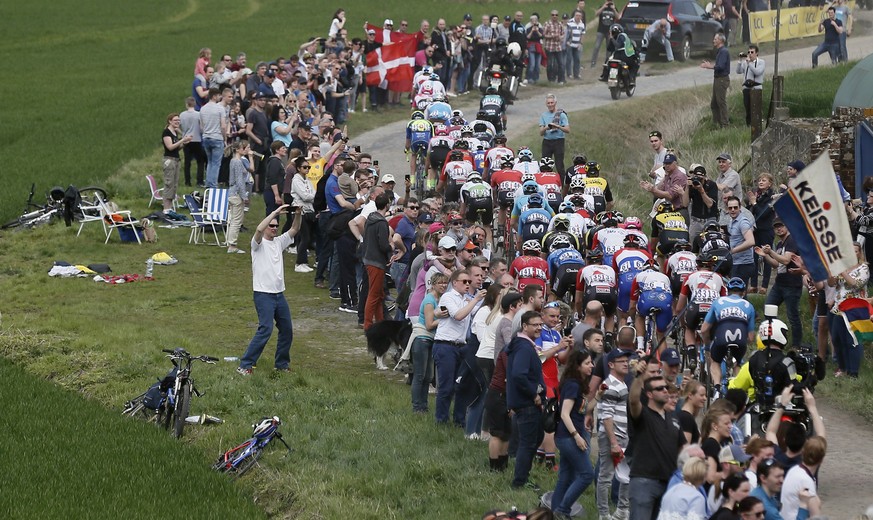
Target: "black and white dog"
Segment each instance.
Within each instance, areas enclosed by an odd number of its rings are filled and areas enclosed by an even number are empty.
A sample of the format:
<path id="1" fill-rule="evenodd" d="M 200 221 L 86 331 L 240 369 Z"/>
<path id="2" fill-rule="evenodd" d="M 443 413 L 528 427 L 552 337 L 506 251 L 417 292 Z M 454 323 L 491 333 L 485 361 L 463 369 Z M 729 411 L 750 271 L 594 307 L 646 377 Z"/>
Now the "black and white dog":
<path id="1" fill-rule="evenodd" d="M 365 335 L 367 339 L 367 348 L 370 353 L 375 356 L 376 365 L 379 370 L 387 370 L 388 368 L 385 364 L 383 358 L 391 349 L 392 347 L 396 347 L 394 358 L 399 358 L 399 356 L 407 346 L 412 332 L 412 323 L 408 320 L 397 321 L 393 320 L 386 320 L 374 323 L 366 330 Z"/>

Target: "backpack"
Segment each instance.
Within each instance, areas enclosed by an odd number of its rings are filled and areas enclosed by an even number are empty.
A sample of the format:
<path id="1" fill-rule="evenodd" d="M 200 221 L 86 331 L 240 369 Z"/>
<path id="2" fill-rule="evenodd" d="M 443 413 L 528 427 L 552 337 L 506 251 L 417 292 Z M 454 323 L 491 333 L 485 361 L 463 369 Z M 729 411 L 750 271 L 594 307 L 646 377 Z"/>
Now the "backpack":
<path id="1" fill-rule="evenodd" d="M 154 410 L 158 410 L 163 403 L 167 395 L 168 390 L 173 386 L 178 370 L 175 366 L 163 379 L 159 380 L 150 387 L 146 392 L 143 401 L 143 407 Z"/>
<path id="2" fill-rule="evenodd" d="M 559 396 L 552 398 L 548 398 L 544 407 L 543 414 L 543 430 L 547 433 L 553 433 L 555 432 L 560 421 L 561 409 Z"/>

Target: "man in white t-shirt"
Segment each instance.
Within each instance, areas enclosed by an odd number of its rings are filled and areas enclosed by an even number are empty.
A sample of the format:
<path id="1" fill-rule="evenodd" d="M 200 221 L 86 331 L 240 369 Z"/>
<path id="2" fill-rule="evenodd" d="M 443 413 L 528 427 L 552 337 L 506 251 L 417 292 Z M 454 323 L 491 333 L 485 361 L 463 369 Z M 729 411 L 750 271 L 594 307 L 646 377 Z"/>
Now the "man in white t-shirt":
<path id="1" fill-rule="evenodd" d="M 298 206 L 296 217 L 292 226 L 286 233 L 279 235 L 279 216 L 288 213 L 289 205 L 284 204 L 272 212 L 258 225 L 251 242 L 254 302 L 258 318 L 258 328 L 240 362 L 237 372 L 245 376 L 251 375 L 253 367 L 257 362 L 272 334 L 274 320 L 279 332 L 274 367 L 276 371 L 289 372 L 290 350 L 293 336 L 290 309 L 284 294 L 285 289 L 283 251 L 291 245 L 292 239 L 299 231 L 302 218 L 302 208 Z"/>
<path id="2" fill-rule="evenodd" d="M 782 509 L 781 514 L 784 520 L 796 520 L 800 509 L 804 507 L 806 501 L 810 517 L 819 515 L 821 511 L 821 501 L 817 494 L 817 485 L 815 477 L 826 453 L 827 441 L 823 436 L 814 436 L 807 440 L 802 450 L 802 462 L 792 468 L 786 473 L 783 484 L 781 494 Z M 800 496 L 805 490 L 809 496 Z"/>

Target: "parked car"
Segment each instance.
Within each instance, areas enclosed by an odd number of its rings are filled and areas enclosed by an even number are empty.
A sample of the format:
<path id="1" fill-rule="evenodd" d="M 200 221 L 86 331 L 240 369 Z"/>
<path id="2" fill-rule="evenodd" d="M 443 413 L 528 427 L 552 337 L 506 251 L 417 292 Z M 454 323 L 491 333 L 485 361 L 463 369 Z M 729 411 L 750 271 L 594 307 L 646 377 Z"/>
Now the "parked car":
<path id="1" fill-rule="evenodd" d="M 653 22 L 665 17 L 671 25 L 671 34 L 670 41 L 675 58 L 680 61 L 690 59 L 692 52 L 713 52 L 712 40 L 716 33 L 723 33 L 722 23 L 711 19 L 702 7 L 693 0 L 631 0 L 623 9 L 620 20 L 626 33 L 634 40 L 639 48 L 645 31 Z M 648 52 L 649 57 L 658 52 L 663 52 L 663 48 L 659 42 L 650 42 Z"/>

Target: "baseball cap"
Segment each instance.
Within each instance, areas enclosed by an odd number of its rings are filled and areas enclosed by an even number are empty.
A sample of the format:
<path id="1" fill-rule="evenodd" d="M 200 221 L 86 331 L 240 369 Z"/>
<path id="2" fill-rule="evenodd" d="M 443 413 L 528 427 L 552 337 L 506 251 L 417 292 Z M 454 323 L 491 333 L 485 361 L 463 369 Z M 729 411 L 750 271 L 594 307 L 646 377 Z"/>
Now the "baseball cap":
<path id="1" fill-rule="evenodd" d="M 773 225 L 775 226 L 773 227 L 782 225 L 783 226 L 785 225 L 781 218 L 777 216 L 774 218 Z"/>
<path id="2" fill-rule="evenodd" d="M 253 73 L 252 69 L 246 67 L 246 68 L 241 69 L 240 72 L 241 75 L 249 75 Z"/>
<path id="3" fill-rule="evenodd" d="M 719 160 L 732 161 L 732 156 L 728 153 L 725 152 L 718 155 L 716 159 Z"/>
<path id="4" fill-rule="evenodd" d="M 375 35 L 376 33 L 376 31 L 372 29 L 368 29 L 367 32 L 367 34 Z"/>
<path id="5" fill-rule="evenodd" d="M 466 20 L 472 20 L 472 15 L 469 13 L 468 13 L 464 15 L 463 19 Z"/>
<path id="6" fill-rule="evenodd" d="M 394 176 L 391 174 L 386 174 L 382 177 L 381 182 L 382 184 L 389 183 L 396 183 Z"/>
<path id="7" fill-rule="evenodd" d="M 473 251 L 474 250 L 479 249 L 477 245 L 470 240 L 468 240 L 465 244 L 463 248 L 469 251 Z"/>
<path id="8" fill-rule="evenodd" d="M 429 226 L 428 231 L 431 235 L 432 234 L 444 229 L 445 225 L 441 222 L 434 222 Z"/>
<path id="9" fill-rule="evenodd" d="M 456 241 L 451 237 L 445 236 L 438 242 L 438 247 L 444 249 L 456 249 L 457 245 Z"/>
<path id="10" fill-rule="evenodd" d="M 799 172 L 805 168 L 805 163 L 799 160 L 796 160 L 791 162 L 786 166 L 789 166 L 793 168 Z"/>
<path id="11" fill-rule="evenodd" d="M 692 163 L 689 168 L 689 172 L 693 174 L 706 175 L 706 170 L 704 166 L 700 164 L 696 163 Z"/>
<path id="12" fill-rule="evenodd" d="M 419 215 L 417 220 L 419 224 L 420 223 L 433 224 L 434 222 L 434 218 L 432 214 L 426 212 Z"/>
<path id="13" fill-rule="evenodd" d="M 670 164 L 676 162 L 677 160 L 676 156 L 673 154 L 669 153 L 665 155 L 663 162 L 665 164 Z"/>
<path id="14" fill-rule="evenodd" d="M 512 18 L 508 15 L 505 15 L 503 19 L 505 20 L 503 21 L 510 21 L 511 19 Z"/>
<path id="15" fill-rule="evenodd" d="M 670 366 L 678 366 L 681 362 L 678 352 L 672 348 L 667 348 L 662 352 L 661 357 L 661 362 L 663 362 Z"/>
<path id="16" fill-rule="evenodd" d="M 522 300 L 522 294 L 515 291 L 511 291 L 503 296 L 501 300 L 501 307 L 509 308 L 517 302 Z"/>
<path id="17" fill-rule="evenodd" d="M 633 356 L 634 352 L 630 350 L 624 350 L 620 348 L 613 348 L 607 356 L 607 361 L 612 362 L 622 357 L 628 357 Z"/>
<path id="18" fill-rule="evenodd" d="M 308 130 L 312 131 L 310 130 L 312 129 L 310 124 L 306 122 L 302 122 L 298 124 L 298 129 Z"/>
<path id="19" fill-rule="evenodd" d="M 385 19 L 383 25 L 392 25 L 393 27 L 393 20 L 389 19 Z"/>

